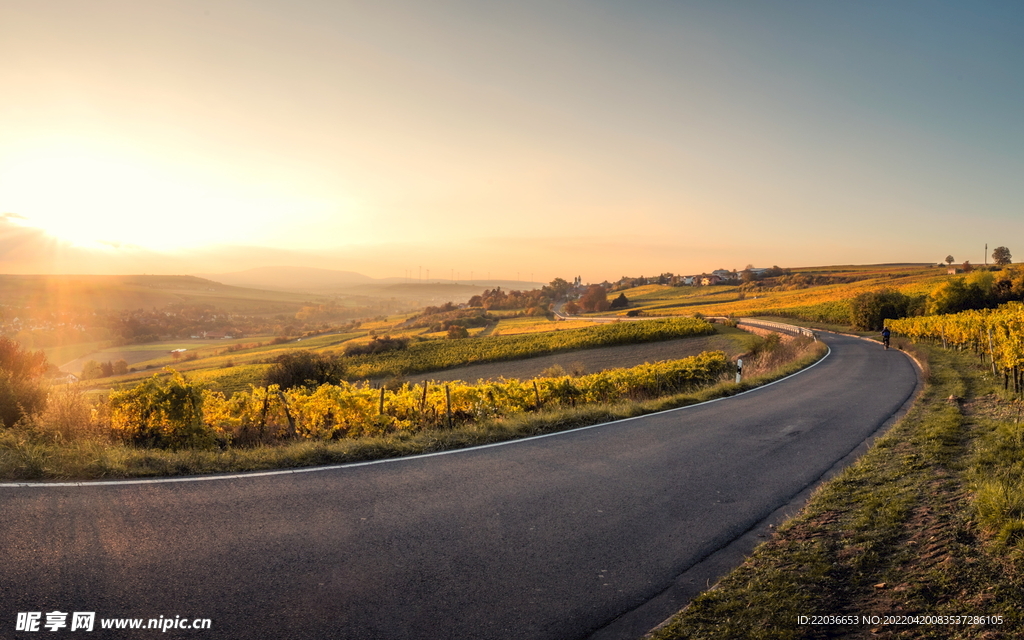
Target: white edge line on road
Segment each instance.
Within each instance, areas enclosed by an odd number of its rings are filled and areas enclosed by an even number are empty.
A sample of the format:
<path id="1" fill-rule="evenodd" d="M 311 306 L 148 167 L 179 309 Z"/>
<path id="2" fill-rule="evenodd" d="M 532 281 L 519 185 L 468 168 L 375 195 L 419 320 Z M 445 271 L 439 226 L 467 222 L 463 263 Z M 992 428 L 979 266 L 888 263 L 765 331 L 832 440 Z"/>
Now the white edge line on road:
<path id="1" fill-rule="evenodd" d="M 797 376 L 815 367 L 831 355 L 831 347 L 826 354 L 814 364 L 777 380 L 734 395 L 717 398 L 703 402 L 613 421 L 545 434 L 469 447 L 401 457 L 332 465 L 228 474 L 145 479 L 133 479 L 98 481 L 60 482 L 24 482 L 0 483 L 0 488 L 53 487 L 79 487 L 176 483 L 212 481 L 317 472 L 407 461 L 479 450 L 496 447 L 510 445 L 557 436 L 562 436 L 586 430 L 618 424 L 646 417 L 690 409 L 752 393 Z"/>

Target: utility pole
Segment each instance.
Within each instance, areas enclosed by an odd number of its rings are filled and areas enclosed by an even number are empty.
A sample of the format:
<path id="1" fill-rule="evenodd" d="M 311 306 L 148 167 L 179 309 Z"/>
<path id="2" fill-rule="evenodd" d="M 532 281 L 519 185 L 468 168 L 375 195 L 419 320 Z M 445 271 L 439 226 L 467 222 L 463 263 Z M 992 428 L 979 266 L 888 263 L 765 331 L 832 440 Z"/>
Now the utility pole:
<path id="1" fill-rule="evenodd" d="M 984 259 L 985 263 L 984 261 L 985 266 L 987 266 L 988 248 L 987 250 L 988 245 L 985 242 Z"/>

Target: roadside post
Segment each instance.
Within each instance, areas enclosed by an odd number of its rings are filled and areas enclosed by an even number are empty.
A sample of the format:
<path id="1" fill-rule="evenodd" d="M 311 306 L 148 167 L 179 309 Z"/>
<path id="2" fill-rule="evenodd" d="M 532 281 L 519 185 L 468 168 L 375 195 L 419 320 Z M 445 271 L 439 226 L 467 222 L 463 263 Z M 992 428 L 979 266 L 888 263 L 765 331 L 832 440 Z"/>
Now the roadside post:
<path id="1" fill-rule="evenodd" d="M 739 384 L 741 381 L 743 363 L 742 359 L 737 359 L 736 366 L 737 366 L 736 379 L 736 384 Z"/>

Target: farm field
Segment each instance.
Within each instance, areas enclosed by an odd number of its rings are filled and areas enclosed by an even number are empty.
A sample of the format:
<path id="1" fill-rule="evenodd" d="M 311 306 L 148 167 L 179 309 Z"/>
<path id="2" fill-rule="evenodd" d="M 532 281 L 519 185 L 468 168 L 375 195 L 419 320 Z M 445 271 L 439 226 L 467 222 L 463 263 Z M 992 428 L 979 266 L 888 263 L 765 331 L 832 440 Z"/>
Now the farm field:
<path id="1" fill-rule="evenodd" d="M 552 328 L 545 332 L 528 331 L 517 334 L 489 336 L 463 340 L 435 339 L 411 342 L 407 348 L 399 351 L 346 358 L 347 378 L 351 380 L 384 378 L 436 371 L 469 363 L 519 359 L 559 351 L 568 351 L 633 342 L 663 341 L 674 338 L 712 333 L 712 326 L 702 321 L 682 318 L 640 323 L 622 323 L 600 326 L 588 321 L 583 327 L 561 330 L 565 323 L 532 318 L 516 318 L 520 326 L 543 326 Z M 140 345 L 102 351 L 79 358 L 75 363 L 79 368 L 88 360 L 107 361 L 130 357 L 136 371 L 128 374 L 86 381 L 84 388 L 95 391 L 128 384 L 134 384 L 152 375 L 150 369 L 160 369 L 167 366 L 207 383 L 214 389 L 229 392 L 245 390 L 250 384 L 259 384 L 268 362 L 285 353 L 298 349 L 340 355 L 348 344 L 365 344 L 372 340 L 371 335 L 414 338 L 428 336 L 422 329 L 391 331 L 397 321 L 379 321 L 365 324 L 356 331 L 312 337 L 281 344 L 258 343 L 251 339 L 227 341 L 178 341 Z M 181 348 L 191 349 L 175 360 L 169 351 Z"/>
<path id="2" fill-rule="evenodd" d="M 427 377 L 431 380 L 440 382 L 458 380 L 471 381 L 510 378 L 526 379 L 539 376 L 552 367 L 560 367 L 568 373 L 575 369 L 591 373 L 614 368 L 628 367 L 665 360 L 685 358 L 707 351 L 720 351 L 733 358 L 751 349 L 752 337 L 749 333 L 733 328 L 717 325 L 715 335 L 686 338 L 655 343 L 623 345 L 576 351 L 561 354 L 537 356 L 529 359 L 467 366 L 431 373 Z"/>
<path id="3" fill-rule="evenodd" d="M 890 287 L 907 294 L 925 294 L 949 278 L 944 268 L 918 265 L 878 265 L 874 266 L 820 267 L 791 270 L 790 284 L 762 288 L 737 285 L 690 286 L 648 285 L 617 291 L 609 296 L 624 294 L 631 303 L 631 309 L 653 316 L 692 315 L 697 313 L 707 316 L 783 316 L 842 325 L 850 324 L 846 302 L 861 293 Z M 826 282 L 830 279 L 847 280 L 820 284 L 803 284 L 801 278 Z M 614 315 L 625 316 L 626 310 L 619 310 Z"/>
<path id="4" fill-rule="evenodd" d="M 212 382 L 217 388 L 221 388 L 218 380 L 235 381 L 225 389 L 244 390 L 250 382 L 257 382 L 268 365 L 264 363 L 297 348 L 317 351 L 335 347 L 355 338 L 364 336 L 365 332 L 357 331 L 290 340 L 276 345 L 270 337 L 220 340 L 170 341 L 112 348 L 88 354 L 62 368 L 66 371 L 75 373 L 75 366 L 80 371 L 83 364 L 88 361 L 106 362 L 124 358 L 136 371 L 126 375 L 103 378 L 83 382 L 83 388 L 95 390 L 139 382 L 165 367 L 171 367 L 198 379 Z M 187 349 L 176 361 L 170 351 L 181 348 Z"/>

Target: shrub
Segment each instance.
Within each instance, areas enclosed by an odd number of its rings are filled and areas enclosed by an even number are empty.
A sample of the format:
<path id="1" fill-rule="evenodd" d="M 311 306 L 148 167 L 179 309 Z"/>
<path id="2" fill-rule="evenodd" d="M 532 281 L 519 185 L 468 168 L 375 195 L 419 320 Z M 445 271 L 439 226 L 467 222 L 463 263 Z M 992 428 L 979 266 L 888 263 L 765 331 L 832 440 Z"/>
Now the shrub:
<path id="1" fill-rule="evenodd" d="M 41 384 L 41 378 L 46 369 L 47 363 L 42 351 L 32 352 L 26 351 L 17 342 L 0 336 L 0 426 L 10 427 L 25 417 L 37 414 L 45 407 L 46 393 Z"/>
<path id="2" fill-rule="evenodd" d="M 898 291 L 890 289 L 862 293 L 850 301 L 850 311 L 851 319 L 855 328 L 866 331 L 882 329 L 884 321 L 888 319 L 896 319 L 908 316 L 916 305 L 916 300 Z"/>
<path id="3" fill-rule="evenodd" d="M 155 375 L 132 389 L 112 392 L 109 400 L 111 426 L 112 430 L 134 444 L 148 447 L 177 449 L 184 448 L 211 448 L 215 443 L 214 431 L 204 424 L 202 408 L 203 400 L 202 390 L 179 373 L 168 369 L 171 376 L 165 379 Z"/>
<path id="4" fill-rule="evenodd" d="M 42 414 L 39 422 L 40 430 L 60 440 L 68 442 L 84 437 L 94 437 L 101 436 L 103 431 L 93 419 L 93 410 L 76 383 L 66 385 L 54 385 L 49 391 L 45 410 Z"/>
<path id="5" fill-rule="evenodd" d="M 336 384 L 342 379 L 345 368 L 339 357 L 333 354 L 324 354 L 307 351 L 294 351 L 283 354 L 275 359 L 275 364 L 266 373 L 264 379 L 264 385 L 277 385 L 283 389 L 299 387 L 306 387 L 315 388 L 323 384 Z"/>
<path id="6" fill-rule="evenodd" d="M 393 338 L 389 336 L 382 337 L 373 337 L 370 342 L 362 344 L 351 344 L 346 347 L 345 352 L 345 356 L 367 355 L 391 351 L 402 350 L 407 349 L 409 342 L 409 338 Z"/>
<path id="7" fill-rule="evenodd" d="M 447 339 L 460 339 L 469 337 L 468 331 L 465 327 L 457 325 L 451 325 L 447 331 Z"/>
<path id="8" fill-rule="evenodd" d="M 540 374 L 541 377 L 553 378 L 560 377 L 567 375 L 566 370 L 562 366 L 558 364 L 554 364 L 544 369 Z"/>

